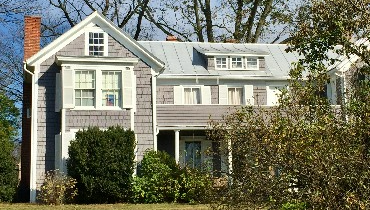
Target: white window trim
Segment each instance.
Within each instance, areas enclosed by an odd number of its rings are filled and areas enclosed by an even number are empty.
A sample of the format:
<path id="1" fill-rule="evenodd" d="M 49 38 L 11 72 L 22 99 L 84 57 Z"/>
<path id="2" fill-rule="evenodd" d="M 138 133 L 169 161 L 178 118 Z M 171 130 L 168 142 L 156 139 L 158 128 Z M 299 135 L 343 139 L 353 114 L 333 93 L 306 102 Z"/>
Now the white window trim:
<path id="1" fill-rule="evenodd" d="M 258 57 L 254 57 L 248 56 L 250 57 L 245 57 L 245 70 L 259 70 L 259 58 Z M 248 58 L 251 58 L 256 59 L 257 63 L 256 68 L 249 68 L 248 65 Z"/>
<path id="2" fill-rule="evenodd" d="M 122 71 L 120 72 L 127 71 L 133 71 L 133 67 L 131 66 L 104 66 L 84 65 L 75 65 L 70 67 L 73 69 L 73 74 L 74 76 L 76 70 L 94 70 L 95 72 L 95 102 L 95 106 L 76 106 L 75 105 L 73 109 L 70 110 L 122 110 L 129 109 L 126 107 L 122 107 L 121 105 L 117 106 L 102 106 L 101 102 L 102 100 L 102 92 L 101 94 L 102 86 L 102 71 Z M 73 94 L 73 101 L 75 104 L 75 94 Z M 121 96 L 121 101 L 122 99 L 123 101 L 123 96 Z M 122 105 L 122 101 L 120 102 Z"/>
<path id="3" fill-rule="evenodd" d="M 246 65 L 246 59 L 242 56 L 232 56 L 228 59 L 230 59 L 230 69 L 233 70 L 245 70 L 246 68 L 245 63 Z M 234 58 L 241 58 L 242 66 L 241 68 L 233 68 L 232 66 L 233 62 L 232 59 Z"/>
<path id="4" fill-rule="evenodd" d="M 95 33 L 103 33 L 104 35 L 104 51 L 103 56 L 108 56 L 108 34 L 105 32 L 100 28 L 96 27 L 97 28 L 90 28 L 90 29 L 85 31 L 85 56 L 90 56 L 89 53 L 89 34 L 90 32 Z"/>
<path id="5" fill-rule="evenodd" d="M 225 70 L 229 69 L 229 60 L 228 56 L 216 56 L 214 57 L 214 61 L 215 69 L 218 70 Z M 221 68 L 217 67 L 217 59 L 219 58 L 226 58 L 226 68 Z"/>

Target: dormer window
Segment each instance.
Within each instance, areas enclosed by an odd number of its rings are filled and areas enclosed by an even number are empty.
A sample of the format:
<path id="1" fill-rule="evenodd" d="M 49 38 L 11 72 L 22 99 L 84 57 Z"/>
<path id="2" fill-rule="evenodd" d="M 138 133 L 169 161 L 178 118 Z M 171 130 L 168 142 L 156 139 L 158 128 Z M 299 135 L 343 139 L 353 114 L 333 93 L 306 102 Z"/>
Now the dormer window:
<path id="1" fill-rule="evenodd" d="M 246 61 L 247 65 L 247 69 L 250 70 L 258 70 L 258 58 L 249 58 L 245 59 L 248 61 Z"/>
<path id="2" fill-rule="evenodd" d="M 243 60 L 243 58 L 241 57 L 231 57 L 231 69 L 244 69 Z"/>
<path id="3" fill-rule="evenodd" d="M 254 57 L 236 56 L 231 56 L 225 57 L 227 56 L 220 57 L 222 56 L 216 56 L 215 59 L 215 69 L 218 70 L 259 70 L 259 62 L 258 57 Z"/>
<path id="4" fill-rule="evenodd" d="M 227 60 L 228 62 L 228 58 L 226 57 L 217 57 L 216 60 L 216 69 L 227 69 L 228 64 Z"/>
<path id="5" fill-rule="evenodd" d="M 89 56 L 107 56 L 108 54 L 107 50 L 108 46 L 108 41 L 107 34 L 101 30 L 95 30 L 97 31 L 93 31 L 87 32 L 85 37 L 86 39 L 86 49 L 85 54 Z"/>

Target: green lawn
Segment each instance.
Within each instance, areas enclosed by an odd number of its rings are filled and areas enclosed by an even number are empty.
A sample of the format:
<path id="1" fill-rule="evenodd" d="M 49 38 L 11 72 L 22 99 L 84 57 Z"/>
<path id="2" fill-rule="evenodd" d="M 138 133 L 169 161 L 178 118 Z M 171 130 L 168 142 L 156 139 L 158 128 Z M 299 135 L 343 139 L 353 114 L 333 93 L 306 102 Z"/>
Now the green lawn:
<path id="1" fill-rule="evenodd" d="M 27 204 L 0 204 L 0 209 L 19 210 L 91 210 L 89 209 L 96 210 L 100 209 L 105 210 L 114 210 L 118 209 L 123 210 L 176 210 L 193 210 L 191 209 L 200 210 L 209 210 L 210 208 L 206 205 L 198 205 L 176 204 L 115 204 L 93 205 L 72 205 L 50 206 L 45 205 Z"/>

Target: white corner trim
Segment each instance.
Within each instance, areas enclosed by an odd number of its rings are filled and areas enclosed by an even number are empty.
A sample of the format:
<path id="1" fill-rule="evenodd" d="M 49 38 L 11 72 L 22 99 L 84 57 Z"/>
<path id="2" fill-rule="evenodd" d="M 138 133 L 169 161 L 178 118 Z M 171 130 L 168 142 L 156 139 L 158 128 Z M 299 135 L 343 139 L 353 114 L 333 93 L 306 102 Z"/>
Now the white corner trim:
<path id="1" fill-rule="evenodd" d="M 151 79 L 152 85 L 152 116 L 153 130 L 152 128 L 153 134 L 153 150 L 156 151 L 157 151 L 157 132 L 156 134 L 157 127 L 156 129 L 157 122 L 157 118 L 156 101 L 156 95 L 157 97 L 156 90 L 156 77 L 153 73 Z M 153 72 L 153 70 L 151 71 Z"/>
<path id="2" fill-rule="evenodd" d="M 31 108 L 32 106 L 31 123 L 31 151 L 30 172 L 30 202 L 35 204 L 36 200 L 37 180 L 37 141 L 38 137 L 37 133 L 38 129 L 37 123 L 38 119 L 38 109 L 37 111 L 38 104 L 37 106 L 38 98 L 38 78 L 38 73 L 40 69 L 40 65 L 36 65 L 35 72 L 32 78 L 32 101 Z"/>

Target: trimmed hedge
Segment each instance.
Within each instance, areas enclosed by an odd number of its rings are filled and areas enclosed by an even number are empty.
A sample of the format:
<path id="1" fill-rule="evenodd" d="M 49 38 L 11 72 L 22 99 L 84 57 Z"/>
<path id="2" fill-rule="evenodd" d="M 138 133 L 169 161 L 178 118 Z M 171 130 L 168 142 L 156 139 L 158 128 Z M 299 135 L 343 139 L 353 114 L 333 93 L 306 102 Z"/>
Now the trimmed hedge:
<path id="1" fill-rule="evenodd" d="M 71 142 L 69 149 L 69 159 L 67 162 L 68 174 L 73 178 L 77 180 L 77 185 L 78 191 L 77 202 L 82 203 L 110 203 L 123 202 L 127 201 L 131 194 L 131 184 L 133 180 L 132 175 L 134 171 L 134 161 L 135 137 L 134 132 L 117 126 L 118 127 L 109 127 L 108 130 L 101 130 L 97 127 L 93 127 L 77 132 L 75 140 Z"/>

